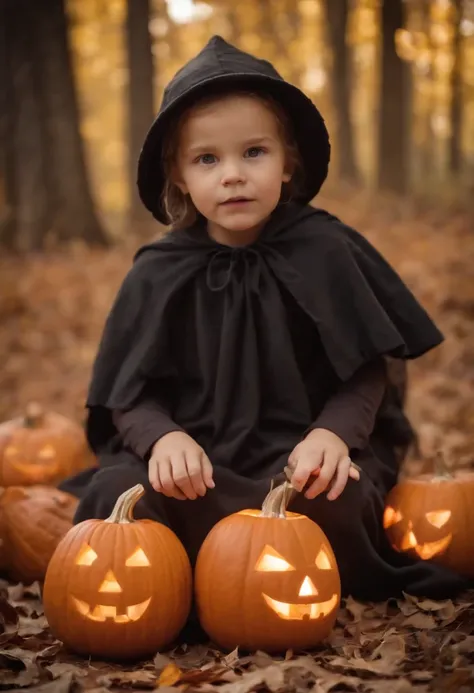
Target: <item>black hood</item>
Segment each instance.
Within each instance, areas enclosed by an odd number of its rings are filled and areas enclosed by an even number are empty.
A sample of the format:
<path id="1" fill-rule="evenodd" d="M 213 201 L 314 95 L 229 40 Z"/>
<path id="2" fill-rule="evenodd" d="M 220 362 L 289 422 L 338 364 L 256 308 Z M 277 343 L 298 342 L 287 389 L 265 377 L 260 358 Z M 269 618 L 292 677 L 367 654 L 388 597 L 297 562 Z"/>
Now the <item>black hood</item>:
<path id="1" fill-rule="evenodd" d="M 169 125 L 182 111 L 201 97 L 226 88 L 232 88 L 266 93 L 281 104 L 293 125 L 294 136 L 298 146 L 303 167 L 304 180 L 297 199 L 305 203 L 309 202 L 319 191 L 327 175 L 330 156 L 329 136 L 323 119 L 319 111 L 312 102 L 301 90 L 285 81 L 268 61 L 257 58 L 231 45 L 219 36 L 214 36 L 194 58 L 178 71 L 166 88 L 160 110 L 146 137 L 138 163 L 138 188 L 143 203 L 161 223 L 170 223 L 162 204 L 162 194 L 164 185 L 163 156 L 163 145 Z"/>

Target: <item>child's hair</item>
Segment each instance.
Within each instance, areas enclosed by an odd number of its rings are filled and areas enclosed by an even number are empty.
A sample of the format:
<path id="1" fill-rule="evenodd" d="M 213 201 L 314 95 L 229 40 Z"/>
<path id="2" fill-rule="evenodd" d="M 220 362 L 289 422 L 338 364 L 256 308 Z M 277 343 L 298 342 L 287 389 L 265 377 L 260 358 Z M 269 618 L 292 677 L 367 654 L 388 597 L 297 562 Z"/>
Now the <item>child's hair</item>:
<path id="1" fill-rule="evenodd" d="M 242 89 L 229 88 L 217 91 L 211 95 L 207 94 L 192 105 L 200 107 L 235 94 L 240 94 L 261 100 L 273 113 L 277 120 L 279 131 L 285 146 L 287 162 L 292 172 L 292 177 L 289 183 L 282 183 L 282 194 L 280 200 L 280 204 L 290 201 L 301 189 L 303 185 L 303 169 L 291 122 L 283 107 L 269 95 L 257 93 Z M 188 227 L 193 224 L 197 217 L 198 213 L 189 195 L 185 195 L 172 181 L 172 175 L 178 144 L 181 126 L 187 114 L 188 108 L 181 115 L 170 127 L 167 133 L 163 150 L 163 164 L 165 176 L 165 183 L 162 195 L 163 205 L 171 225 L 171 230 Z"/>

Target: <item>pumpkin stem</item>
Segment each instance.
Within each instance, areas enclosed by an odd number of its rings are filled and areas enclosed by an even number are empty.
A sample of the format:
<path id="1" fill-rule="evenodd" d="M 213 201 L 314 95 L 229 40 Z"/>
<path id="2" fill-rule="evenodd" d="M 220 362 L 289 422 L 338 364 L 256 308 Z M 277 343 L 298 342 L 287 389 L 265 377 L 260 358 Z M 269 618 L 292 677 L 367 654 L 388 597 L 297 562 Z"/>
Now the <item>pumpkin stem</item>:
<path id="1" fill-rule="evenodd" d="M 286 511 L 288 504 L 293 496 L 294 490 L 288 481 L 283 482 L 285 483 L 273 488 L 273 482 L 270 491 L 265 498 L 262 505 L 261 515 L 264 517 L 269 517 L 286 518 Z"/>
<path id="2" fill-rule="evenodd" d="M 31 402 L 27 404 L 25 411 L 24 426 L 28 428 L 34 428 L 38 427 L 41 423 L 44 416 L 44 412 L 43 408 L 39 403 L 35 402 Z"/>
<path id="3" fill-rule="evenodd" d="M 434 480 L 439 480 L 439 478 L 448 479 L 452 479 L 453 476 L 446 464 L 445 456 L 442 451 L 438 450 L 435 455 L 433 460 Z"/>
<path id="4" fill-rule="evenodd" d="M 145 490 L 142 484 L 137 484 L 120 495 L 116 502 L 111 514 L 105 521 L 111 523 L 130 523 L 134 522 L 133 511 L 134 507 L 137 502 L 144 494 Z"/>

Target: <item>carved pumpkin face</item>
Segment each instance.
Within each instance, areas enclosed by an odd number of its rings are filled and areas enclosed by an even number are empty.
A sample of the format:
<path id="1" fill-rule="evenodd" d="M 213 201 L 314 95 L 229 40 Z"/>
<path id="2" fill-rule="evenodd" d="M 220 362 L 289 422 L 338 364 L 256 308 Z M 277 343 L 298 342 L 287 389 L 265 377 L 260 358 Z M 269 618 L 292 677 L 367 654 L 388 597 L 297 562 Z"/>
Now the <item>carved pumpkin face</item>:
<path id="1" fill-rule="evenodd" d="M 404 522 L 403 512 L 387 504 L 384 513 L 384 528 L 388 530 L 403 522 L 403 530 L 400 526 L 402 536 L 397 531 L 397 541 L 392 544 L 397 551 L 412 551 L 421 559 L 428 560 L 445 551 L 452 541 L 452 533 L 448 532 L 436 539 L 429 541 L 421 542 L 418 537 L 425 537 L 429 534 L 433 534 L 432 528 L 441 529 L 448 523 L 451 517 L 451 510 L 443 509 L 424 512 L 424 517 L 418 517 L 415 528 L 413 520 L 408 519 Z M 395 534 L 396 530 L 392 529 L 391 534 Z"/>
<path id="2" fill-rule="evenodd" d="M 240 647 L 270 651 L 283 651 L 289 647 L 296 648 L 313 647 L 328 635 L 334 624 L 340 599 L 340 578 L 334 554 L 325 535 L 316 524 L 303 515 L 288 512 L 285 518 L 265 517 L 257 510 L 245 510 L 223 519 L 211 531 L 200 550 L 195 571 L 195 588 L 200 619 L 205 630 L 216 643 L 226 648 Z M 243 594 L 243 598 L 230 599 L 229 594 Z"/>
<path id="3" fill-rule="evenodd" d="M 28 479 L 29 483 L 33 484 L 40 483 L 51 483 L 57 476 L 60 470 L 59 460 L 57 446 L 50 442 L 46 442 L 40 446 L 28 444 L 30 441 L 24 441 L 15 440 L 5 447 L 4 454 L 4 463 L 6 470 L 9 470 L 9 476 L 17 475 L 24 479 Z"/>
<path id="4" fill-rule="evenodd" d="M 320 601 L 320 590 L 315 583 L 320 584 L 321 582 L 315 572 L 320 570 L 331 571 L 335 569 L 335 564 L 327 546 L 322 545 L 315 558 L 314 565 L 307 566 L 307 571 L 303 565 L 303 570 L 299 571 L 270 546 L 266 545 L 263 549 L 255 566 L 256 571 L 265 573 L 300 572 L 299 576 L 295 576 L 297 590 L 295 592 L 292 602 L 284 602 L 270 596 L 262 590 L 262 596 L 267 605 L 280 618 L 287 620 L 317 619 L 329 615 L 338 604 L 338 596 L 335 591 L 329 599 Z M 279 579 L 281 587 L 281 575 Z"/>
<path id="5" fill-rule="evenodd" d="M 423 560 L 431 560 L 451 568 L 459 573 L 474 577 L 474 556 L 471 550 L 474 524 L 474 505 L 471 500 L 474 496 L 474 474 L 470 472 L 457 472 L 452 475 L 424 475 L 402 481 L 391 490 L 387 497 L 383 520 L 383 524 L 389 540 L 395 550 L 407 553 L 415 558 Z"/>
<path id="6" fill-rule="evenodd" d="M 95 462 L 88 447 L 83 428 L 74 421 L 53 412 L 44 412 L 37 404 L 28 405 L 26 417 L 11 420 L 0 424 L 0 485 L 5 487 L 10 486 L 26 486 L 38 484 L 55 485 L 74 472 L 90 466 Z"/>
<path id="7" fill-rule="evenodd" d="M 190 610 L 192 591 L 191 567 L 184 548 L 174 533 L 164 525 L 147 520 L 133 521 L 130 508 L 144 490 L 140 484 L 119 498 L 111 517 L 106 520 L 88 520 L 72 527 L 59 544 L 49 564 L 45 579 L 43 596 L 45 613 L 52 631 L 67 647 L 82 654 L 113 659 L 135 659 L 155 652 L 173 640 L 184 625 Z"/>
<path id="8" fill-rule="evenodd" d="M 82 573 L 77 579 L 78 585 L 89 585 L 88 589 L 84 590 L 78 589 L 80 597 L 75 593 L 70 595 L 73 605 L 81 615 L 92 621 L 99 622 L 104 622 L 109 619 L 115 623 L 122 625 L 137 621 L 143 617 L 151 602 L 151 596 L 139 594 L 143 585 L 148 583 L 142 569 L 150 568 L 150 562 L 144 550 L 139 546 L 126 558 L 122 566 L 118 565 L 118 561 L 114 561 L 114 569 L 110 568 L 110 557 L 106 555 L 106 561 L 100 561 L 99 555 L 88 543 L 84 543 L 75 559 L 75 564 Z M 93 602 L 88 602 L 91 592 L 88 577 L 84 572 L 97 562 L 102 563 L 103 567 L 103 578 L 98 582 L 97 593 Z M 132 575 L 128 569 L 138 570 L 138 574 Z M 120 576 L 120 582 L 116 575 Z"/>

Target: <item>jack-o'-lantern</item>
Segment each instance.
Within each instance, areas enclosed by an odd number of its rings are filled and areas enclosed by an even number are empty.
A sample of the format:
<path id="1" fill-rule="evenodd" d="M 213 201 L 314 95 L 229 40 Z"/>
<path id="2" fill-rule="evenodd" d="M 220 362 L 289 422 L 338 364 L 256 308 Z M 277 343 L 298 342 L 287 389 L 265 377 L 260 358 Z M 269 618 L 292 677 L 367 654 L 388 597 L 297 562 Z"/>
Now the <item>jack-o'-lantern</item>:
<path id="1" fill-rule="evenodd" d="M 400 481 L 387 496 L 383 522 L 386 533 L 393 547 L 400 552 L 405 552 L 417 559 L 432 560 L 469 577 L 474 577 L 474 553 L 470 550 L 474 542 L 474 473 L 467 471 L 449 471 L 441 455 L 437 455 L 433 474 L 424 474 Z"/>
<path id="2" fill-rule="evenodd" d="M 237 646 L 249 650 L 261 649 L 270 652 L 282 652 L 289 648 L 301 649 L 315 646 L 329 635 L 336 619 L 341 589 L 339 572 L 334 554 L 326 536 L 318 525 L 305 516 L 286 511 L 285 484 L 270 491 L 261 510 L 248 509 L 228 516 L 215 525 L 204 541 L 198 555 L 195 572 L 195 594 L 200 622 L 207 633 L 218 646 L 231 649 Z"/>
<path id="3" fill-rule="evenodd" d="M 55 485 L 68 476 L 93 465 L 95 460 L 88 446 L 84 432 L 80 425 L 64 416 L 53 412 L 45 412 L 37 403 L 32 403 L 27 406 L 25 416 L 0 424 L 0 486 L 22 486 L 38 484 Z"/>
<path id="4" fill-rule="evenodd" d="M 52 487 L 42 486 L 31 486 L 29 487 L 10 487 L 4 490 L 0 498 L 0 523 L 3 548 L 1 569 L 13 580 L 29 584 L 37 580 L 43 581 L 49 561 L 60 540 L 72 526 L 73 518 L 78 502 L 74 496 Z"/>
<path id="5" fill-rule="evenodd" d="M 43 591 L 44 610 L 52 632 L 70 649 L 85 655 L 112 659 L 131 660 L 151 655 L 174 639 L 185 624 L 190 609 L 192 593 L 192 579 L 190 562 L 180 541 L 168 527 L 152 520 L 133 520 L 133 506 L 145 491 L 140 483 L 120 496 L 110 517 L 105 520 L 86 520 L 73 527 L 60 542 L 48 566 Z"/>

